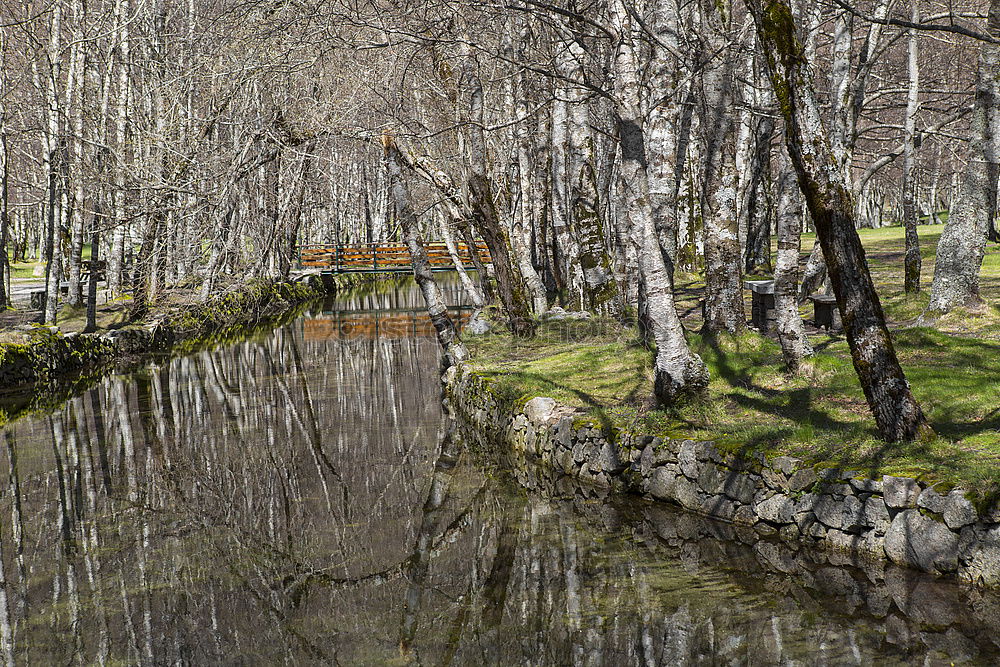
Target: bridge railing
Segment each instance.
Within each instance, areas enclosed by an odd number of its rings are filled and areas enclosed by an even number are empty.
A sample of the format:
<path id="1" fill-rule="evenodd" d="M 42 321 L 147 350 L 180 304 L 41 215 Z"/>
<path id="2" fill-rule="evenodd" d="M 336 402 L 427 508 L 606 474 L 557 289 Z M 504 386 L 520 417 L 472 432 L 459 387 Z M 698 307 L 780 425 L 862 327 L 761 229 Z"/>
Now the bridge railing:
<path id="1" fill-rule="evenodd" d="M 328 244 L 312 244 L 299 246 L 299 263 L 302 268 L 315 268 L 336 273 L 345 272 L 399 272 L 412 270 L 412 263 L 407 246 L 399 244 L 373 244 L 344 245 Z M 426 243 L 425 247 L 432 270 L 447 270 L 456 268 L 445 243 Z M 472 258 L 469 246 L 460 242 L 456 247 L 456 254 L 467 267 L 472 269 Z M 473 247 L 484 263 L 489 263 L 491 259 L 487 245 L 483 242 L 476 242 Z"/>

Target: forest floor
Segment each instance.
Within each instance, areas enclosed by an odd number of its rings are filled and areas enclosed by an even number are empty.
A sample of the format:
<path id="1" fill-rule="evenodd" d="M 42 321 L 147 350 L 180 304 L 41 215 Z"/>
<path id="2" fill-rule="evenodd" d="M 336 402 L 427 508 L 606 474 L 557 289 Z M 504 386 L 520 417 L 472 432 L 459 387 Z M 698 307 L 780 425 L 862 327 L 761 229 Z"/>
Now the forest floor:
<path id="1" fill-rule="evenodd" d="M 606 320 L 544 322 L 536 339 L 517 343 L 502 331 L 467 338 L 474 368 L 492 380 L 494 388 L 513 404 L 541 395 L 581 409 L 607 429 L 715 441 L 731 449 L 775 455 L 788 453 L 818 465 L 845 467 L 874 477 L 883 474 L 905 475 L 973 489 L 990 501 L 1000 497 L 1000 309 L 1000 246 L 989 245 L 982 275 L 983 295 L 991 305 L 981 316 L 953 315 L 938 321 L 933 328 L 916 324 L 927 303 L 928 293 L 908 297 L 902 293 L 902 228 L 888 228 L 861 232 L 873 274 L 893 330 L 896 348 L 913 390 L 939 437 L 931 442 L 889 445 L 879 439 L 856 376 L 844 336 L 809 328 L 810 339 L 816 351 L 802 376 L 790 377 L 784 372 L 778 343 L 753 333 L 711 341 L 696 334 L 701 326 L 699 300 L 704 285 L 691 277 L 679 276 L 680 304 L 691 344 L 711 370 L 710 400 L 668 412 L 652 407 L 652 354 L 635 340 L 635 332 Z M 921 226 L 924 286 L 927 291 L 933 271 L 934 250 L 943 226 Z M 807 320 L 812 320 L 811 305 L 802 311 Z M 811 238 L 802 244 L 807 252 L 812 244 Z"/>

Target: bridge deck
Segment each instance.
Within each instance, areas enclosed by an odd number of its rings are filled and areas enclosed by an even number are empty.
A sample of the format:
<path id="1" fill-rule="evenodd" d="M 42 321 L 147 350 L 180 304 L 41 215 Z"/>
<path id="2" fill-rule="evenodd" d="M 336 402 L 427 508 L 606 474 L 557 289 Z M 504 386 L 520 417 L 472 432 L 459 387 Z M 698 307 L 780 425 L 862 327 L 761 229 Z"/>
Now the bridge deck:
<path id="1" fill-rule="evenodd" d="M 299 247 L 299 263 L 304 268 L 319 269 L 323 272 L 338 273 L 388 273 L 412 271 L 412 263 L 407 246 L 399 244 L 355 244 L 351 245 L 313 244 Z M 425 245 L 432 271 L 454 270 L 455 266 L 450 253 L 444 243 L 429 243 Z M 463 243 L 456 244 L 457 255 L 464 265 L 472 268 L 471 248 Z M 475 242 L 473 248 L 483 263 L 490 263 L 491 259 L 488 248 L 484 242 Z"/>

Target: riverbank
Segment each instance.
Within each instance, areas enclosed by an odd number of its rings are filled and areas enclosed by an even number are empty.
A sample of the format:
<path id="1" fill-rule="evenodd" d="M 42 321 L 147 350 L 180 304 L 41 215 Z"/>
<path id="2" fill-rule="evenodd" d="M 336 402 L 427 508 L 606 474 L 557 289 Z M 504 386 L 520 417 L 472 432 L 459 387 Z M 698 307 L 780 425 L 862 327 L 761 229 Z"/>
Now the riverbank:
<path id="1" fill-rule="evenodd" d="M 1000 310 L 990 305 L 978 313 L 953 313 L 929 327 L 918 325 L 928 296 L 903 294 L 900 268 L 901 228 L 861 231 L 877 286 L 891 322 L 896 349 L 915 393 L 938 436 L 930 442 L 888 445 L 878 437 L 842 334 L 810 329 L 815 353 L 800 376 L 787 376 L 778 343 L 754 333 L 710 339 L 689 332 L 692 348 L 707 362 L 711 375 L 708 401 L 669 411 L 652 406 L 652 353 L 631 330 L 601 318 L 545 320 L 534 340 L 513 340 L 500 326 L 482 336 L 465 336 L 471 360 L 447 385 L 464 422 L 474 431 L 514 453 L 593 484 L 676 504 L 698 513 L 785 539 L 904 565 L 989 586 L 1000 586 L 1000 412 Z M 688 332 L 699 331 L 701 283 L 691 276 L 678 275 L 678 307 Z M 990 246 L 982 270 L 983 295 L 991 304 L 1000 300 L 1000 246 Z M 921 227 L 925 275 L 930 277 L 940 225 Z"/>
<path id="2" fill-rule="evenodd" d="M 465 365 L 451 368 L 445 375 L 445 393 L 467 438 L 487 446 L 499 446 L 510 452 L 513 466 L 540 463 L 576 480 L 619 492 L 640 494 L 721 521 L 752 529 L 762 536 L 848 554 L 856 558 L 893 563 L 987 587 L 1000 587 L 1000 515 L 990 507 L 976 506 L 968 489 L 939 486 L 916 479 L 889 475 L 872 477 L 857 469 L 816 466 L 797 458 L 722 447 L 716 442 L 657 436 L 607 428 L 582 409 L 560 404 L 548 397 L 535 397 L 523 402 L 511 402 L 492 380 Z"/>
<path id="3" fill-rule="evenodd" d="M 357 285 L 361 279 L 356 275 L 344 275 L 322 281 L 317 275 L 294 282 L 256 281 L 202 303 L 184 306 L 174 305 L 158 309 L 143 321 L 110 327 L 94 333 L 66 332 L 39 325 L 27 325 L 0 332 L 0 425 L 23 414 L 61 404 L 67 398 L 86 388 L 109 371 L 130 367 L 143 362 L 152 354 L 175 353 L 182 354 L 224 341 L 247 336 L 293 317 L 306 305 L 331 293 Z M 70 330 L 77 323 L 70 320 Z"/>

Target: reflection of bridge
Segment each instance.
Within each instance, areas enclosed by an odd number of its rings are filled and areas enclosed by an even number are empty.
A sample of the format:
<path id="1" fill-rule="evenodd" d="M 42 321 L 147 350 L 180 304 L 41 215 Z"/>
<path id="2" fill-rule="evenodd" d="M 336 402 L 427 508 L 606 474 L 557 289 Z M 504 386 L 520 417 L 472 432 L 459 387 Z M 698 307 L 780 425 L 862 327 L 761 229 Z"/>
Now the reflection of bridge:
<path id="1" fill-rule="evenodd" d="M 357 244 L 347 245 L 325 244 L 299 246 L 299 260 L 302 267 L 308 269 L 317 269 L 325 273 L 395 273 L 412 271 L 412 264 L 409 252 L 405 245 L 387 244 Z M 433 271 L 448 271 L 456 269 L 451 255 L 445 243 L 426 243 L 425 248 Z M 457 243 L 456 254 L 463 263 L 473 269 L 470 247 L 464 243 Z M 472 247 L 484 264 L 492 261 L 485 242 L 474 242 Z"/>
<path id="2" fill-rule="evenodd" d="M 416 310 L 382 310 L 365 311 L 338 311 L 314 318 L 303 319 L 303 334 L 307 341 L 320 341 L 332 339 L 418 338 L 435 336 L 436 332 L 426 311 Z M 462 327 L 470 318 L 474 309 L 470 307 L 451 307 L 448 312 L 457 326 Z"/>

